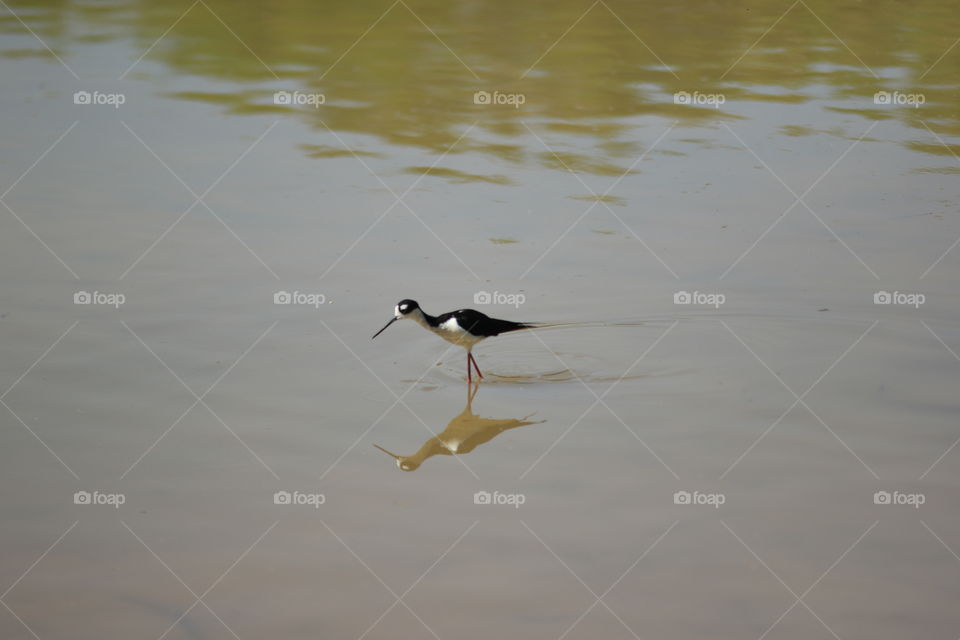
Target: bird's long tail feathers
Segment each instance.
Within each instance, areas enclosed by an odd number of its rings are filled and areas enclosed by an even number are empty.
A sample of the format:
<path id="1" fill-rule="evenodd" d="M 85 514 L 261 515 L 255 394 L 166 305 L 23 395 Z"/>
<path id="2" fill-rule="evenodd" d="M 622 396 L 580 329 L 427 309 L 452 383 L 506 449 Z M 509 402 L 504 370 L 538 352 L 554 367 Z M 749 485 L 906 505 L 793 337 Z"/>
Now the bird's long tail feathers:
<path id="1" fill-rule="evenodd" d="M 526 329 L 540 329 L 570 327 L 595 327 L 618 326 L 636 326 L 646 324 L 643 322 L 614 322 L 592 321 L 569 322 L 549 323 L 535 322 L 519 323 L 506 321 L 508 325 L 500 329 L 500 333 L 515 331 Z"/>

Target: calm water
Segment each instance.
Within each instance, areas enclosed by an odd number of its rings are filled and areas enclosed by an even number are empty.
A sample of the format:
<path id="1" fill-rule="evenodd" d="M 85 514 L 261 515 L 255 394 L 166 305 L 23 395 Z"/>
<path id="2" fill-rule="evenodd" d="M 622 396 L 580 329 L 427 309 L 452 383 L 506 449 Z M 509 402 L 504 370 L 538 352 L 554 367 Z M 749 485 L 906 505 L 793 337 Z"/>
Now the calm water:
<path id="1" fill-rule="evenodd" d="M 960 453 L 958 285 L 960 222 L 960 16 L 954 3 L 447 2 L 10 2 L 0 12 L 0 121 L 4 142 L 0 160 L 0 401 L 0 517 L 0 636 L 7 638 L 821 638 L 956 638 L 960 633 Z M 499 337 L 476 349 L 487 380 L 470 393 L 463 354 L 407 321 L 370 340 L 403 297 L 435 314 L 464 306 L 516 320 L 575 324 Z"/>

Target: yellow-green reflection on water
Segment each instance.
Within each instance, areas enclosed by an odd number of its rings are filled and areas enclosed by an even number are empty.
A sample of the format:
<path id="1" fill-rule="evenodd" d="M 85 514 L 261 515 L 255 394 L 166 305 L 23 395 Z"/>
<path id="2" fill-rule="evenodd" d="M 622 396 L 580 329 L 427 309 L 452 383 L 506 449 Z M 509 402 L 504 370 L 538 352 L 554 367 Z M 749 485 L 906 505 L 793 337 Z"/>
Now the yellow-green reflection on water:
<path id="1" fill-rule="evenodd" d="M 486 443 L 506 430 L 544 422 L 528 420 L 529 416 L 516 419 L 505 419 L 485 418 L 473 413 L 472 403 L 479 389 L 479 384 L 468 385 L 467 403 L 462 412 L 453 418 L 442 432 L 426 441 L 417 452 L 411 455 L 397 455 L 378 445 L 373 445 L 396 459 L 398 467 L 405 471 L 414 471 L 427 459 L 436 455 L 461 455 L 471 452 L 478 446 Z"/>
<path id="2" fill-rule="evenodd" d="M 161 63 L 174 72 L 212 83 L 210 88 L 167 92 L 169 97 L 215 104 L 234 114 L 295 113 L 318 130 L 372 135 L 383 144 L 454 154 L 478 154 L 511 164 L 619 176 L 643 147 L 628 138 L 642 118 L 651 116 L 696 126 L 751 118 L 751 103 L 801 104 L 817 100 L 831 136 L 860 134 L 833 123 L 839 115 L 853 115 L 866 120 L 899 119 L 927 139 L 929 129 L 939 136 L 960 135 L 960 118 L 955 89 L 960 73 L 960 48 L 954 48 L 960 25 L 955 3 L 936 0 L 909 3 L 734 1 L 724 3 L 628 1 L 601 3 L 561 0 L 544 5 L 504 1 L 329 2 L 279 1 L 266 5 L 218 0 L 194 5 L 147 1 L 97 8 L 66 2 L 18 1 L 11 6 L 61 57 L 82 44 L 127 41 L 134 56 L 148 51 L 134 74 L 150 74 L 148 63 Z M 499 173 L 464 172 L 437 165 L 428 173 L 456 182 L 518 183 Z M 565 137 L 557 155 L 537 146 L 515 144 L 518 137 L 528 135 L 527 122 Z M 275 105 L 271 97 L 276 90 L 322 92 L 326 102 L 318 108 Z M 920 109 L 876 105 L 872 96 L 879 90 L 921 93 L 925 101 Z M 724 95 L 723 106 L 674 104 L 673 95 L 680 91 Z M 905 141 L 908 149 L 952 160 L 957 145 Z M 522 95 L 523 104 L 474 104 L 477 90 Z M 16 44 L 2 53 L 7 57 L 50 56 L 39 44 L 32 48 Z M 306 145 L 304 150 L 314 158 L 337 157 L 339 151 Z M 3 31 L 21 33 L 24 27 L 9 14 L 0 21 Z M 805 135 L 813 130 L 784 121 L 785 135 Z M 412 166 L 408 172 L 427 172 L 427 167 Z"/>

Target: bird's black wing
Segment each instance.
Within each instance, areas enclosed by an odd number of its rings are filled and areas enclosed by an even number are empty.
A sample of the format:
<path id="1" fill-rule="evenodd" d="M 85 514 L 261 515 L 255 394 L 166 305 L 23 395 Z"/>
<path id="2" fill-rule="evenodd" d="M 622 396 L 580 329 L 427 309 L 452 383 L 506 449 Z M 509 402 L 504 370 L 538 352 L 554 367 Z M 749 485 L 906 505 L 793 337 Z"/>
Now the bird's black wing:
<path id="1" fill-rule="evenodd" d="M 458 324 L 473 335 L 488 337 L 495 336 L 506 332 L 524 329 L 533 328 L 534 325 L 492 318 L 482 313 L 472 309 L 460 309 L 449 314 L 455 318 Z"/>

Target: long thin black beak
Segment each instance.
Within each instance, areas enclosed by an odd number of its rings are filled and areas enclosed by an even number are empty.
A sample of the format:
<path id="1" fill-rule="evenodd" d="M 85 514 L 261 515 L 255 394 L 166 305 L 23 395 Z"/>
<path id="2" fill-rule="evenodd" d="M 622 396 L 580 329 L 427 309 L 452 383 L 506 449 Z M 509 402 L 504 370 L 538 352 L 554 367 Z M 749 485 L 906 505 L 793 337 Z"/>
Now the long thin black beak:
<path id="1" fill-rule="evenodd" d="M 401 457 L 383 448 L 378 445 L 374 444 L 373 446 L 394 458 L 398 460 L 399 461 Z"/>
<path id="2" fill-rule="evenodd" d="M 394 317 L 380 330 L 375 334 L 373 335 L 371 339 L 374 339 L 384 331 L 392 324 L 400 318 Z"/>

